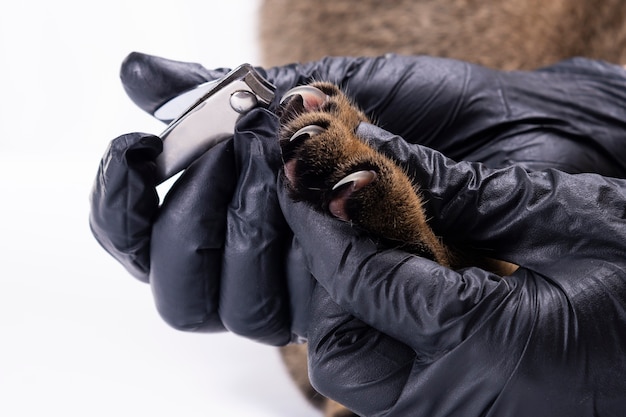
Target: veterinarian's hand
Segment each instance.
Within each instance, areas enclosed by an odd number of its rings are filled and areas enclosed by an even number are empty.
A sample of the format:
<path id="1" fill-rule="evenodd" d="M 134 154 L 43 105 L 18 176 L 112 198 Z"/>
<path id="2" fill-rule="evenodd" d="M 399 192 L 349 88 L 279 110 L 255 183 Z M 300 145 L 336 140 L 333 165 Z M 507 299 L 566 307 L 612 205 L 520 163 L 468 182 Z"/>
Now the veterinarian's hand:
<path id="1" fill-rule="evenodd" d="M 141 280 L 150 282 L 159 312 L 170 325 L 183 330 L 217 331 L 224 328 L 268 344 L 286 344 L 291 340 L 294 329 L 303 329 L 307 326 L 310 275 L 297 255 L 290 247 L 292 235 L 286 225 L 277 202 L 276 177 L 281 163 L 278 144 L 273 138 L 276 127 L 275 116 L 264 110 L 250 112 L 239 124 L 234 138 L 217 146 L 190 166 L 171 189 L 160 208 L 155 187 L 154 159 L 162 150 L 161 140 L 154 136 L 136 133 L 122 136 L 112 141 L 102 160 L 91 196 L 90 222 L 94 235 L 106 250 L 123 264 L 126 269 Z"/>
<path id="2" fill-rule="evenodd" d="M 494 171 L 477 164 L 456 163 L 427 148 L 412 144 L 370 125 L 361 125 L 358 134 L 384 151 L 396 156 L 420 185 L 435 232 L 456 237 L 457 244 L 482 250 L 482 254 L 514 262 L 522 267 L 511 276 L 503 278 L 476 268 L 454 271 L 397 249 L 384 249 L 346 223 L 312 210 L 305 203 L 294 203 L 282 192 L 280 200 L 286 217 L 304 251 L 307 264 L 320 285 L 315 289 L 309 333 L 309 365 L 314 386 L 323 394 L 348 406 L 360 415 L 419 416 L 616 416 L 625 410 L 626 370 L 626 227 L 624 212 L 626 205 L 626 182 L 593 175 L 574 176 L 555 171 L 529 173 L 518 167 Z"/>

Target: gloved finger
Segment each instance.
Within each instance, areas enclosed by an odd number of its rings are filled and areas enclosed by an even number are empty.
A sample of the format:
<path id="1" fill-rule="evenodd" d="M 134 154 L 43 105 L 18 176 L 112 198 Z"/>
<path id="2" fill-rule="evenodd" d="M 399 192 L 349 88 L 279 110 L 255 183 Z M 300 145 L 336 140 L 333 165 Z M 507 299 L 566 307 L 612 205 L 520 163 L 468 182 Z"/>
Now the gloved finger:
<path id="1" fill-rule="evenodd" d="M 124 89 L 133 102 L 144 111 L 153 114 L 159 107 L 172 98 L 200 84 L 220 78 L 227 73 L 229 69 L 219 69 L 209 70 L 199 64 L 195 63 L 177 61 L 137 52 L 133 52 L 126 57 L 121 65 L 120 76 Z"/>
<path id="2" fill-rule="evenodd" d="M 311 304 L 311 324 L 308 332 L 309 376 L 314 387 L 321 393 L 341 403 L 360 415 L 382 415 L 393 406 L 402 392 L 413 367 L 416 353 L 406 346 L 349 315 L 333 302 L 326 291 L 319 284 L 314 291 Z"/>
<path id="3" fill-rule="evenodd" d="M 98 242 L 134 276 L 147 283 L 150 266 L 149 250 L 152 221 L 157 211 L 159 201 L 156 189 L 155 159 L 162 150 L 162 141 L 157 136 L 141 133 L 133 133 L 118 137 L 111 142 L 102 158 L 90 196 L 90 214 L 89 221 L 92 232 Z"/>
<path id="4" fill-rule="evenodd" d="M 625 237 L 623 225 L 623 208 L 626 203 L 626 184 L 624 180 L 607 178 L 590 174 L 571 175 L 555 170 L 530 173 L 519 167 L 497 170 L 491 170 L 482 165 L 465 162 L 456 163 L 437 152 L 422 146 L 409 144 L 404 140 L 373 125 L 361 124 L 357 131 L 358 135 L 380 151 L 390 156 L 405 168 L 409 176 L 420 189 L 430 225 L 436 233 L 459 248 L 465 247 L 483 251 L 484 255 L 508 261 L 545 274 L 557 259 L 602 259 L 609 250 L 622 252 Z"/>
<path id="5" fill-rule="evenodd" d="M 501 299 L 516 288 L 494 274 L 476 268 L 472 268 L 456 272 L 429 260 L 396 249 L 381 249 L 366 236 L 361 235 L 348 224 L 315 211 L 304 203 L 291 201 L 281 186 L 279 190 L 279 200 L 288 223 L 304 251 L 307 265 L 313 276 L 329 293 L 332 299 L 350 314 L 426 356 L 436 356 L 457 346 L 469 334 L 488 319 L 491 314 L 499 308 Z"/>
<path id="6" fill-rule="evenodd" d="M 157 309 L 164 320 L 173 327 L 182 330 L 193 330 L 216 331 L 224 328 L 219 315 L 219 295 L 223 249 L 226 231 L 227 210 L 236 186 L 237 176 L 232 139 L 217 145 L 190 165 L 170 189 L 154 222 L 152 233 L 150 282 Z"/>
<path id="7" fill-rule="evenodd" d="M 292 236 L 283 216 L 277 199 L 276 178 L 282 162 L 276 137 L 277 117 L 263 108 L 252 111 L 238 123 L 233 143 L 238 182 L 235 193 L 227 209 L 227 225 L 222 263 L 219 312 L 223 322 L 230 331 L 264 343 L 282 345 L 291 341 L 289 297 L 285 272 L 285 258 Z"/>

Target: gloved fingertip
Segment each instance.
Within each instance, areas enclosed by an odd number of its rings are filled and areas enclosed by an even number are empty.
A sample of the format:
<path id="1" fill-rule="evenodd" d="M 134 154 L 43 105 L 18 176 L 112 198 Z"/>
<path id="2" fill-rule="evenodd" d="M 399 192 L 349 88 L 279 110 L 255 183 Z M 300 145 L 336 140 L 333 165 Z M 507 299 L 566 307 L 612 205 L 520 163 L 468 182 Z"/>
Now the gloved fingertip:
<path id="1" fill-rule="evenodd" d="M 153 160 L 163 151 L 163 142 L 159 137 L 149 134 L 142 134 L 138 141 L 131 145 L 126 152 L 126 156 L 129 161 L 134 160 L 140 161 Z"/>
<path id="2" fill-rule="evenodd" d="M 158 137 L 152 134 L 135 132 L 122 135 L 114 139 L 110 144 L 104 159 L 110 158 L 118 163 L 123 164 L 130 163 L 130 164 L 142 161 L 153 161 L 162 151 L 163 147 L 162 140 Z"/>
<path id="3" fill-rule="evenodd" d="M 125 91 L 134 103 L 143 110 L 150 114 L 154 114 L 157 109 L 167 101 L 183 92 L 212 79 L 216 78 L 212 73 L 196 63 L 177 61 L 138 52 L 131 52 L 123 61 L 120 68 L 120 78 Z"/>

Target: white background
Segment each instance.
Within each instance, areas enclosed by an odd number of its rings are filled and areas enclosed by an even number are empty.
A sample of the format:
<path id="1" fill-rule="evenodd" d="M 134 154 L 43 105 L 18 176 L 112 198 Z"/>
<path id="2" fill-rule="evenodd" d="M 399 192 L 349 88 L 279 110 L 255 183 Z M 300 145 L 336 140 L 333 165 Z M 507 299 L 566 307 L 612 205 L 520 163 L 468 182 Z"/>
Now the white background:
<path id="1" fill-rule="evenodd" d="M 97 245 L 88 228 L 88 194 L 101 156 L 110 140 L 123 133 L 137 131 L 160 133 L 164 127 L 133 105 L 124 93 L 118 77 L 121 60 L 133 50 L 180 60 L 199 62 L 208 67 L 236 66 L 244 62 L 259 63 L 255 37 L 257 0 L 191 1 L 157 1 L 113 0 L 98 2 L 71 0 L 29 0 L 0 5 L 0 416 L 238 416 L 319 416 L 301 398 L 285 374 L 276 350 L 229 334 L 205 335 L 177 332 L 163 323 L 154 308 L 149 287 L 135 280 Z"/>

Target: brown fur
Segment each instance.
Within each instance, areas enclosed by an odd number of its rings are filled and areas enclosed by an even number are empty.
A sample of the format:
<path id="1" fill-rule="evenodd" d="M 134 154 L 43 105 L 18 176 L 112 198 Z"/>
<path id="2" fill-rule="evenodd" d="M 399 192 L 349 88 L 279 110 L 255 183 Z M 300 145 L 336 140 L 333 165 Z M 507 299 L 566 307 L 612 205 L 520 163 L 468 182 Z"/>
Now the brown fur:
<path id="1" fill-rule="evenodd" d="M 264 65 L 277 65 L 298 61 L 304 62 L 330 55 L 379 55 L 387 53 L 422 54 L 454 58 L 502 69 L 531 69 L 574 56 L 586 56 L 626 65 L 626 3 L 622 0 L 340 0 L 263 0 L 259 19 L 262 60 Z"/>
<path id="2" fill-rule="evenodd" d="M 378 173 L 376 180 L 350 198 L 350 219 L 351 223 L 392 244 L 413 252 L 424 253 L 443 265 L 451 266 L 452 255 L 428 226 L 422 204 L 414 186 L 404 172 L 393 161 L 372 149 L 355 135 L 355 130 L 360 121 L 368 121 L 365 115 L 357 109 L 337 87 L 329 83 L 318 82 L 311 84 L 328 95 L 326 102 L 318 111 L 301 111 L 289 103 L 281 118 L 282 125 L 280 134 L 284 157 L 297 161 L 298 176 L 291 185 L 291 196 L 296 199 L 305 200 L 324 210 L 333 196 L 332 186 L 348 175 L 365 167 Z M 301 140 L 289 141 L 293 134 L 304 127 L 312 125 L 324 126 L 324 132 Z"/>

